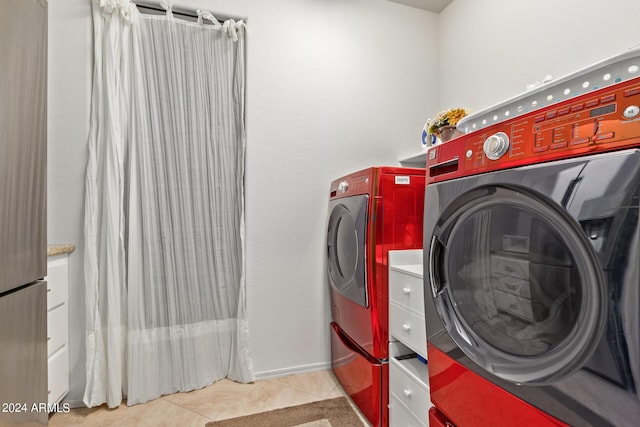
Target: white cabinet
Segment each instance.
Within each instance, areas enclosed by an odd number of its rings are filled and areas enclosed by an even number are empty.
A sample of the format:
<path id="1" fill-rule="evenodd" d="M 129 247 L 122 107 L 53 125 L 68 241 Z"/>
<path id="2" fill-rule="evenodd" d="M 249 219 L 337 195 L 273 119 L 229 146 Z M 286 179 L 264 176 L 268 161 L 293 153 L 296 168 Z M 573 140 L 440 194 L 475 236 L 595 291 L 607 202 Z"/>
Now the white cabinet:
<path id="1" fill-rule="evenodd" d="M 48 404 L 58 403 L 69 391 L 69 385 L 68 314 L 68 254 L 61 254 L 48 257 L 47 288 L 47 306 L 48 368 Z"/>
<path id="2" fill-rule="evenodd" d="M 431 406 L 429 390 L 429 380 L 427 364 L 425 315 L 424 307 L 423 272 L 422 250 L 389 251 L 389 331 L 390 336 L 389 389 L 389 409 L 390 425 L 396 427 L 428 427 L 428 411 Z"/>

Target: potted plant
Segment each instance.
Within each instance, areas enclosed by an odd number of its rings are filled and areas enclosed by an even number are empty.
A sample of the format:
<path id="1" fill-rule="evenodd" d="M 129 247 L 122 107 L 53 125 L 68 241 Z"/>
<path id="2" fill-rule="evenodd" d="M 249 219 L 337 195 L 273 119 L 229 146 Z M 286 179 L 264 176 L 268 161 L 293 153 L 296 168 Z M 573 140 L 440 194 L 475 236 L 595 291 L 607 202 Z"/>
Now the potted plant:
<path id="1" fill-rule="evenodd" d="M 436 117 L 430 118 L 427 122 L 428 133 L 439 137 L 442 142 L 445 142 L 463 134 L 455 128 L 458 121 L 467 115 L 468 111 L 463 108 L 453 108 L 448 110 L 440 112 Z"/>

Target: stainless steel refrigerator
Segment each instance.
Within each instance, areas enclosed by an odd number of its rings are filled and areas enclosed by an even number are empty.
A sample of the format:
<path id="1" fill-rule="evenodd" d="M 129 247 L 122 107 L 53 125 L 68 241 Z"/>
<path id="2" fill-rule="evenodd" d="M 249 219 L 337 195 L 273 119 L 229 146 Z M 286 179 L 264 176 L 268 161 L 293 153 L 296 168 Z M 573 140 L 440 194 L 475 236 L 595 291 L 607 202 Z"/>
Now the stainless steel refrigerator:
<path id="1" fill-rule="evenodd" d="M 46 226 L 47 42 L 47 0 L 0 0 L 0 425 L 46 425 L 48 421 L 47 404 L 47 362 L 46 283 L 42 280 L 46 274 Z"/>

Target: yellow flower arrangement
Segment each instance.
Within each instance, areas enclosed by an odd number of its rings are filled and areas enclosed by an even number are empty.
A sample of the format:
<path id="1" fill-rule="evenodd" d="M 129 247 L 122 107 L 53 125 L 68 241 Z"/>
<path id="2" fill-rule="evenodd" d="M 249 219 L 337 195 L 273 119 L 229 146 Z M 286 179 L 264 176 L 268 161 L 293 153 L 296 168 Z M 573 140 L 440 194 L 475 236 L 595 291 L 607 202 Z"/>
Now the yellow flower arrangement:
<path id="1" fill-rule="evenodd" d="M 463 108 L 455 108 L 444 111 L 440 112 L 435 118 L 431 118 L 427 121 L 428 129 L 429 134 L 439 135 L 441 129 L 445 126 L 456 126 L 457 122 L 468 114 L 467 110 Z"/>

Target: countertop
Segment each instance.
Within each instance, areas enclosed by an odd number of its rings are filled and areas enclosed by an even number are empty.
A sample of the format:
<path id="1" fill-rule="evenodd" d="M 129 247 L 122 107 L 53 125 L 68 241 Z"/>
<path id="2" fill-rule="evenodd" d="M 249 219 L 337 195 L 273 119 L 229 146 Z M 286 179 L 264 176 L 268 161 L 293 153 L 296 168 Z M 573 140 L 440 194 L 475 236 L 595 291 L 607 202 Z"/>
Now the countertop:
<path id="1" fill-rule="evenodd" d="M 48 245 L 47 250 L 47 256 L 52 256 L 64 254 L 68 254 L 72 253 L 75 249 L 75 245 L 69 244 L 56 244 L 54 245 Z"/>
<path id="2" fill-rule="evenodd" d="M 414 264 L 410 265 L 393 265 L 389 267 L 390 269 L 414 276 L 421 279 L 423 278 L 423 264 Z"/>

